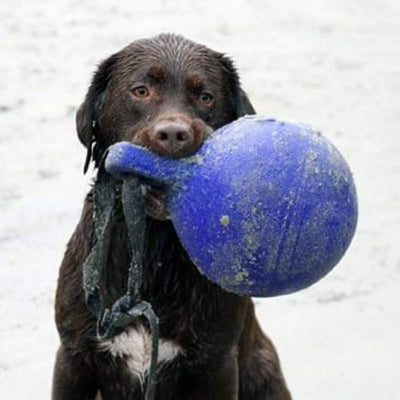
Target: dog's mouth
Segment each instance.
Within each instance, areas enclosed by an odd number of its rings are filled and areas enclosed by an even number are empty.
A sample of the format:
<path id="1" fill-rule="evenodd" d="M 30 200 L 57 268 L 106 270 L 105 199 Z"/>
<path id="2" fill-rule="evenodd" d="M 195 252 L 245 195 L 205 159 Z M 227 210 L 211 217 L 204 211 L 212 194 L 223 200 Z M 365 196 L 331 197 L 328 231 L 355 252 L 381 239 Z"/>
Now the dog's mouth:
<path id="1" fill-rule="evenodd" d="M 167 202 L 167 198 L 166 194 L 162 189 L 152 186 L 145 184 L 142 185 L 142 190 L 144 198 L 146 214 L 153 218 L 160 220 L 166 220 L 170 219 Z"/>

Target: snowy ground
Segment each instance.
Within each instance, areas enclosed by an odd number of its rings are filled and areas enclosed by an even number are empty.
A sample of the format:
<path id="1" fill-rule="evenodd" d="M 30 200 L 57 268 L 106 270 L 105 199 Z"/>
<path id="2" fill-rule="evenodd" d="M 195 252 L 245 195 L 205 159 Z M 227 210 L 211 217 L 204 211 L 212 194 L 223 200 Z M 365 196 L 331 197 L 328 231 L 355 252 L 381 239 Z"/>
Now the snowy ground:
<path id="1" fill-rule="evenodd" d="M 358 230 L 352 246 L 337 268 L 322 281 L 304 292 L 280 298 L 257 300 L 259 313 L 264 327 L 278 346 L 287 379 L 296 400 L 399 399 L 400 317 L 399 285 L 400 281 L 400 96 L 400 2 L 396 0 L 286 0 L 235 0 L 190 2 L 169 0 L 137 2 L 131 0 L 103 1 L 0 0 L 0 306 L 0 399 L 49 399 L 53 359 L 58 341 L 53 320 L 53 301 L 58 268 L 66 242 L 76 223 L 89 179 L 81 174 L 84 154 L 74 132 L 74 113 L 83 97 L 96 63 L 132 40 L 164 31 L 177 32 L 229 54 L 236 59 L 245 87 L 258 111 L 272 116 L 309 123 L 321 129 L 340 149 L 352 166 L 359 192 L 360 214 Z"/>

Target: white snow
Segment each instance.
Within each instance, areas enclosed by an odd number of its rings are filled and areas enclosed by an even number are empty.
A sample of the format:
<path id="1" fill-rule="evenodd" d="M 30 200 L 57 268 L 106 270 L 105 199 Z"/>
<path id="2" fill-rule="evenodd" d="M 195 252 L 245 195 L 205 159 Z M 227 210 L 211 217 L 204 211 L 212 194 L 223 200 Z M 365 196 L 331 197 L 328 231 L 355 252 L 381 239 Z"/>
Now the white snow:
<path id="1" fill-rule="evenodd" d="M 90 178 L 81 176 L 85 153 L 75 134 L 74 114 L 82 99 L 96 64 L 134 39 L 169 31 L 177 32 L 229 54 L 237 61 L 244 85 L 258 112 L 284 119 L 303 121 L 318 128 L 336 144 L 352 166 L 359 194 L 360 214 L 358 229 L 352 246 L 337 268 L 318 284 L 302 292 L 284 297 L 256 300 L 262 324 L 278 348 L 288 382 L 296 400 L 400 399 L 397 387 L 400 377 L 400 244 L 400 2 L 396 0 L 243 0 L 203 1 L 151 0 L 146 1 L 0 0 L 0 346 L 0 399 L 49 399 L 53 361 L 58 339 L 53 321 L 53 304 L 58 268 L 67 241 L 79 217 L 80 209 Z"/>

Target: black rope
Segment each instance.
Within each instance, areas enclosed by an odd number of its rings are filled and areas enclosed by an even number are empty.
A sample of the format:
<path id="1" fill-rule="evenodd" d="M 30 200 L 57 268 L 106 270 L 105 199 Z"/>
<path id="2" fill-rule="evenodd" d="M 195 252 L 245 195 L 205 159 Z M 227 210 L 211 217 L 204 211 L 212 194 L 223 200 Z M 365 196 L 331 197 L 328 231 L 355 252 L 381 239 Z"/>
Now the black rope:
<path id="1" fill-rule="evenodd" d="M 105 172 L 103 165 L 101 165 L 98 172 L 94 187 L 94 244 L 90 253 L 83 265 L 83 285 L 85 296 L 87 306 L 94 316 L 98 317 L 101 312 L 102 307 L 99 288 L 100 276 L 107 258 L 110 239 L 110 231 L 111 223 L 114 217 L 115 199 L 114 183 L 110 175 Z"/>
<path id="2" fill-rule="evenodd" d="M 153 400 L 155 395 L 156 375 L 159 336 L 158 319 L 150 303 L 141 300 L 140 292 L 143 278 L 143 258 L 146 222 L 143 196 L 139 179 L 133 175 L 124 180 L 121 193 L 122 207 L 132 252 L 128 275 L 127 292 L 114 303 L 110 309 L 103 309 L 102 301 L 100 293 L 100 276 L 107 260 L 110 240 L 110 229 L 115 215 L 116 197 L 115 191 L 116 186 L 114 180 L 104 169 L 103 163 L 101 163 L 94 188 L 94 209 L 95 241 L 91 251 L 83 266 L 83 287 L 88 308 L 97 319 L 97 338 L 101 340 L 113 338 L 117 334 L 126 326 L 139 317 L 143 317 L 147 320 L 152 338 L 151 357 L 145 400 Z"/>

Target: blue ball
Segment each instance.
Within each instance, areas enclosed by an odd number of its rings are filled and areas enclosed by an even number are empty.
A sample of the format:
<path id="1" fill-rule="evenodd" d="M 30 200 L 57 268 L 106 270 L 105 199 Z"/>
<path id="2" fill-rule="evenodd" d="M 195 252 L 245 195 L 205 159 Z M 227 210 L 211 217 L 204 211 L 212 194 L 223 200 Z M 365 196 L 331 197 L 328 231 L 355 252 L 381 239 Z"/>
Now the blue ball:
<path id="1" fill-rule="evenodd" d="M 307 126 L 254 116 L 247 116 L 218 129 L 205 142 L 195 155 L 179 160 L 157 155 L 143 148 L 124 142 L 112 146 L 106 161 L 106 170 L 119 177 L 132 173 L 141 175 L 164 187 L 168 197 L 169 212 L 176 231 L 184 247 L 194 263 L 205 276 L 228 291 L 242 295 L 266 297 L 290 293 L 308 287 L 323 277 L 339 262 L 349 245 L 355 231 L 357 219 L 357 196 L 351 172 L 346 162 L 337 149 L 319 133 Z"/>

